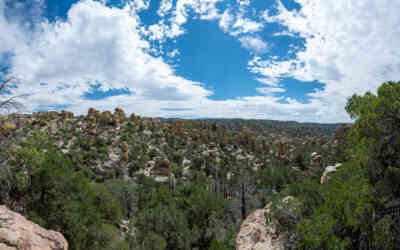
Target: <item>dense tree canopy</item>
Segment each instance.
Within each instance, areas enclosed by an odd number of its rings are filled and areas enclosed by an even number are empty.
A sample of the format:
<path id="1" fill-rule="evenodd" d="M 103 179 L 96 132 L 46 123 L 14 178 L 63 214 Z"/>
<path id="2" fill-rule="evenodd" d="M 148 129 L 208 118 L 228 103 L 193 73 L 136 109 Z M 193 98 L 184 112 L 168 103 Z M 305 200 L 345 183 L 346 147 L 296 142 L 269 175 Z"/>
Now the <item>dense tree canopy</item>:
<path id="1" fill-rule="evenodd" d="M 306 249 L 396 249 L 400 247 L 398 236 L 400 232 L 398 224 L 399 215 L 398 211 L 400 184 L 400 82 L 387 82 L 380 87 L 376 95 L 369 92 L 362 96 L 356 95 L 349 99 L 346 109 L 350 116 L 356 120 L 348 138 L 349 142 L 347 150 L 347 161 L 334 177 L 332 183 L 319 188 L 318 192 L 322 194 L 320 206 L 308 208 L 312 211 L 311 217 L 304 217 L 298 227 L 299 247 Z"/>

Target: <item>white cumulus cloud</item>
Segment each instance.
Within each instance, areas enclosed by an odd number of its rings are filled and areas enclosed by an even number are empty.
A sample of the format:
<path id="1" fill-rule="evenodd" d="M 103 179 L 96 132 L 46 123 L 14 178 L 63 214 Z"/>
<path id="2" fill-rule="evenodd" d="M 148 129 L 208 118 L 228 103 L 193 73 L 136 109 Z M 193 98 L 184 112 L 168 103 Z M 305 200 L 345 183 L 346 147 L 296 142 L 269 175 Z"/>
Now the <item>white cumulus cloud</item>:
<path id="1" fill-rule="evenodd" d="M 231 9 L 226 9 L 220 17 L 219 21 L 219 25 L 221 29 L 225 32 L 229 33 L 230 35 L 235 36 L 242 34 L 249 34 L 261 31 L 263 29 L 264 25 L 261 23 L 246 17 L 243 17 L 243 14 L 241 9 L 239 9 L 239 12 L 235 14 L 231 13 Z"/>
<path id="2" fill-rule="evenodd" d="M 67 19 L 50 23 L 39 16 L 32 19 L 30 25 L 26 25 L 23 14 L 17 11 L 12 16 L 6 8 L 5 2 L 0 0 L 0 33 L 5 35 L 0 35 L 0 55 L 10 52 L 9 71 L 21 79 L 13 94 L 30 94 L 26 100 L 29 112 L 41 106 L 66 105 L 74 112 L 83 113 L 91 106 L 101 109 L 112 109 L 119 106 L 129 111 L 148 116 L 216 117 L 262 118 L 286 120 L 333 122 L 349 120 L 343 109 L 347 98 L 356 92 L 361 94 L 369 90 L 374 91 L 383 81 L 400 79 L 400 17 L 400 2 L 385 0 L 298 0 L 301 10 L 287 10 L 281 2 L 277 1 L 278 14 L 263 13 L 264 22 L 274 22 L 280 24 L 284 31 L 275 33 L 305 39 L 304 48 L 291 47 L 294 56 L 287 60 L 271 55 L 275 52 L 259 36 L 260 32 L 269 32 L 268 25 L 244 14 L 244 10 L 250 1 L 234 1 L 238 6 L 229 6 L 227 10 L 217 9 L 218 0 L 180 0 L 174 1 L 162 0 L 159 15 L 163 18 L 159 23 L 147 25 L 143 24 L 136 12 L 148 9 L 148 1 L 127 1 L 125 8 L 107 7 L 101 2 L 90 0 L 79 1 L 69 10 Z M 256 89 L 259 95 L 219 101 L 210 99 L 211 92 L 200 83 L 186 79 L 176 74 L 173 67 L 161 58 L 154 56 L 153 42 L 171 39 L 190 31 L 183 28 L 189 18 L 219 22 L 222 31 L 236 37 L 243 46 L 253 52 L 253 59 L 248 64 L 249 69 L 263 86 Z M 287 76 L 303 81 L 318 81 L 324 84 L 324 88 L 309 95 L 309 103 L 302 103 L 291 98 L 277 96 L 285 94 L 285 85 L 279 81 Z M 92 85 L 100 82 L 102 91 L 113 89 L 128 89 L 132 94 L 109 97 L 101 100 L 86 100 L 83 95 L 92 90 Z M 181 48 L 172 48 L 166 55 L 177 56 Z M 179 112 L 167 109 L 181 108 Z M 261 52 L 268 50 L 268 57 Z"/>
<path id="3" fill-rule="evenodd" d="M 93 84 L 100 83 L 103 91 L 111 89 L 127 89 L 135 95 L 128 97 L 133 100 L 174 101 L 195 100 L 206 97 L 210 92 L 202 87 L 200 83 L 187 80 L 174 74 L 174 70 L 160 58 L 153 57 L 146 52 L 150 49 L 149 43 L 141 38 L 139 30 L 140 21 L 128 4 L 124 9 L 106 7 L 101 3 L 88 0 L 77 3 L 69 10 L 67 20 L 53 23 L 44 22 L 32 32 L 29 40 L 23 40 L 15 46 L 8 45 L 8 49 L 15 54 L 11 59 L 11 73 L 21 79 L 20 84 L 13 94 L 29 93 L 29 109 L 33 110 L 40 106 L 63 105 L 71 105 L 71 109 L 81 112 L 92 104 L 103 106 L 102 102 L 94 103 L 83 98 L 83 94 L 90 91 Z M 22 32 L 21 27 L 5 20 L 3 11 L 0 27 L 5 27 L 4 30 L 12 30 L 16 37 Z M 112 99 L 121 101 L 120 106 L 130 102 L 122 97 Z"/>
<path id="4" fill-rule="evenodd" d="M 266 11 L 263 17 L 269 22 L 276 22 L 287 28 L 292 35 L 305 39 L 305 49 L 297 51 L 295 58 L 287 61 L 265 60 L 254 60 L 248 65 L 253 72 L 269 77 L 293 77 L 301 81 L 312 81 L 317 80 L 325 84 L 324 89 L 310 95 L 314 100 L 318 100 L 325 105 L 320 108 L 321 112 L 326 114 L 326 120 L 344 120 L 348 119 L 343 111 L 347 98 L 354 93 L 362 94 L 368 91 L 376 91 L 377 87 L 384 81 L 400 79 L 400 50 L 398 44 L 400 44 L 400 19 L 398 14 L 400 10 L 400 2 L 385 0 L 362 0 L 358 1 L 336 0 L 297 0 L 301 7 L 300 11 L 286 9 L 282 3 L 278 1 L 278 15 L 272 16 Z M 338 116 L 332 114 L 343 114 Z"/>
<path id="5" fill-rule="evenodd" d="M 241 43 L 242 47 L 248 49 L 256 54 L 258 54 L 266 52 L 268 49 L 268 44 L 262 40 L 258 37 L 244 36 L 245 37 L 240 37 L 239 40 Z"/>
<path id="6" fill-rule="evenodd" d="M 215 4 L 223 0 L 179 0 L 175 3 L 171 0 L 162 0 L 156 14 L 163 18 L 158 23 L 150 25 L 147 29 L 143 27 L 141 28 L 142 33 L 151 39 L 163 43 L 168 39 L 173 39 L 186 33 L 186 29 L 182 26 L 191 18 L 197 18 L 203 20 L 216 20 L 220 18 L 220 13 Z M 191 15 L 193 11 L 194 16 Z"/>

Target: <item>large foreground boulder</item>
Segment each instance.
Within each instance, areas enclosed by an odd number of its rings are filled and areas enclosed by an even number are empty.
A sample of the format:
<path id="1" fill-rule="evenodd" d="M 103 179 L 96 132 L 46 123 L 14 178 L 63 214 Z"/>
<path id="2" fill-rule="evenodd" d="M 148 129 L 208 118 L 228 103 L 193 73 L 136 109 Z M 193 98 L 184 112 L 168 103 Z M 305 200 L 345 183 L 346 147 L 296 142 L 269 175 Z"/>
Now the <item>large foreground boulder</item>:
<path id="1" fill-rule="evenodd" d="M 265 208 L 256 210 L 246 218 L 242 224 L 239 232 L 236 238 L 236 250 L 283 250 L 288 241 L 288 236 L 287 232 L 280 232 L 279 228 L 280 224 L 279 220 L 275 218 L 271 220 L 268 224 L 265 215 L 271 215 L 272 211 L 272 204 L 270 201 Z M 287 203 L 295 198 L 288 196 L 282 200 L 282 204 L 289 204 Z"/>
<path id="2" fill-rule="evenodd" d="M 3 250 L 68 250 L 68 244 L 62 233 L 44 229 L 38 225 L 24 218 L 23 216 L 8 209 L 4 206 L 0 206 L 0 249 Z"/>

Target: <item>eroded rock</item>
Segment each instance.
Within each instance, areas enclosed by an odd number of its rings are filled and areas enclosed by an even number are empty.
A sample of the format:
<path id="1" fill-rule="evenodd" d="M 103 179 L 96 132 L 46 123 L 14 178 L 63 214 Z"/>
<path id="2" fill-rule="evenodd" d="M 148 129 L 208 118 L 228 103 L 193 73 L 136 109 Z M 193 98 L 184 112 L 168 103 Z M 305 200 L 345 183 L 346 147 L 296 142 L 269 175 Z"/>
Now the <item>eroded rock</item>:
<path id="1" fill-rule="evenodd" d="M 44 229 L 38 225 L 26 219 L 23 216 L 8 209 L 4 206 L 0 206 L 0 249 L 3 250 L 68 250 L 68 244 L 64 237 L 61 233 Z"/>
<path id="2" fill-rule="evenodd" d="M 325 184 L 330 180 L 331 176 L 332 173 L 337 171 L 341 166 L 341 163 L 337 163 L 333 166 L 330 166 L 326 167 L 321 177 L 320 182 L 321 184 Z"/>
<path id="3" fill-rule="evenodd" d="M 285 245 L 288 240 L 288 236 L 286 232 L 279 232 L 279 220 L 273 219 L 268 225 L 265 215 L 271 213 L 272 203 L 268 203 L 266 207 L 262 209 L 257 209 L 246 218 L 242 224 L 239 232 L 236 238 L 236 250 L 281 250 L 285 249 Z M 295 198 L 288 196 L 282 200 L 282 204 L 286 204 Z"/>
<path id="4" fill-rule="evenodd" d="M 16 130 L 17 128 L 16 124 L 10 121 L 7 121 L 2 124 L 1 124 L 0 128 L 0 132 L 4 133 L 2 134 L 7 134 L 11 132 L 12 131 Z"/>

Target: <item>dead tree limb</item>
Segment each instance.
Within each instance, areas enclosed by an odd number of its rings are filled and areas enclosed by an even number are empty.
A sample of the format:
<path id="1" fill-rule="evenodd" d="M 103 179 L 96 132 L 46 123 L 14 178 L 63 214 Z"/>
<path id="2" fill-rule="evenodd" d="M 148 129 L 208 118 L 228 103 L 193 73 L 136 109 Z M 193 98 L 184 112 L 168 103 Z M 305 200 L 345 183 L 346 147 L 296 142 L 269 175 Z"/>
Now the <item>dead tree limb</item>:
<path id="1" fill-rule="evenodd" d="M 23 107 L 22 103 L 17 100 L 20 98 L 25 96 L 27 95 L 17 95 L 9 97 L 4 100 L 2 100 L 2 96 L 7 93 L 13 80 L 17 80 L 16 79 L 15 77 L 12 77 L 1 83 L 0 84 L 0 110 L 2 109 L 11 110 L 9 109 L 14 109 L 18 110 L 22 108 Z"/>

